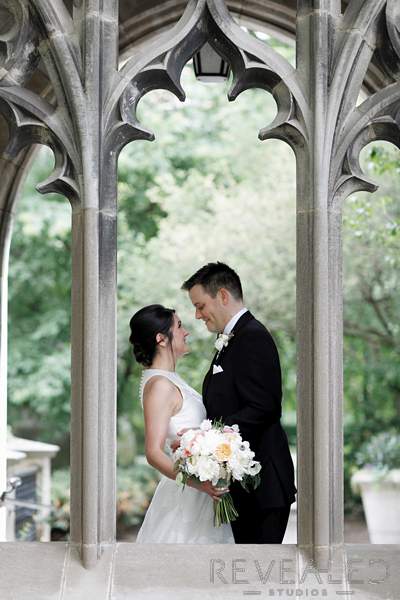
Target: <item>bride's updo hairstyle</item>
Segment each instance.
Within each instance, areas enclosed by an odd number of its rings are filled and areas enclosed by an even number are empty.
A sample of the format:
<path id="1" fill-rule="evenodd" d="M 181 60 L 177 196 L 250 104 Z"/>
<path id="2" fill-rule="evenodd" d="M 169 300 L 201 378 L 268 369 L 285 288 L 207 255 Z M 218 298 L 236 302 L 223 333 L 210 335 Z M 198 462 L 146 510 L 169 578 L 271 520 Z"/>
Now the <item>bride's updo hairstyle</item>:
<path id="1" fill-rule="evenodd" d="M 175 310 L 163 306 L 158 304 L 153 304 L 142 308 L 133 315 L 130 321 L 131 334 L 129 340 L 133 347 L 133 353 L 137 362 L 147 367 L 151 365 L 154 359 L 157 349 L 157 344 L 156 337 L 158 333 L 165 335 L 172 343 L 172 329 Z"/>

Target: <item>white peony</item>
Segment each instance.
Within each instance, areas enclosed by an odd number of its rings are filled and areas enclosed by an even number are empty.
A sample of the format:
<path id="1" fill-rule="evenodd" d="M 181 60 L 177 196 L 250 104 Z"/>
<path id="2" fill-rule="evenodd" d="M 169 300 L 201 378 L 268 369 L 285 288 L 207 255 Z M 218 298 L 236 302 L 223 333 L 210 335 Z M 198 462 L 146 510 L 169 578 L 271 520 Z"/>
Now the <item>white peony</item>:
<path id="1" fill-rule="evenodd" d="M 194 456 L 193 456 L 187 461 L 186 465 L 188 474 L 195 475 L 197 474 L 198 466 L 198 457 Z"/>
<path id="2" fill-rule="evenodd" d="M 197 463 L 197 470 L 200 481 L 212 481 L 214 485 L 218 481 L 219 475 L 219 466 L 218 462 L 208 457 L 200 456 Z"/>
<path id="3" fill-rule="evenodd" d="M 183 434 L 180 439 L 180 443 L 181 447 L 186 447 L 190 445 L 190 444 L 194 439 L 198 433 L 198 430 L 190 429 Z"/>
<path id="4" fill-rule="evenodd" d="M 221 438 L 219 432 L 213 429 L 212 429 L 207 432 L 207 434 L 203 436 L 200 442 L 201 448 L 201 454 L 205 456 L 213 454 L 216 448 L 221 442 Z"/>
<path id="5" fill-rule="evenodd" d="M 202 450 L 201 440 L 196 439 L 196 440 L 193 441 L 190 449 L 192 454 L 193 455 L 197 455 L 201 454 Z"/>

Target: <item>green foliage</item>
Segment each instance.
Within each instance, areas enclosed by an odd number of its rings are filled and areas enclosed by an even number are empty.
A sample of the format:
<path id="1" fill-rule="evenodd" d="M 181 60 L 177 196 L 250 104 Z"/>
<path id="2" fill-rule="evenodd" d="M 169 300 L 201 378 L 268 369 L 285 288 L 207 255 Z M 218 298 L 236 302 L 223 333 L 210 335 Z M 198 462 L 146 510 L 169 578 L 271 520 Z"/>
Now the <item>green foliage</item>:
<path id="1" fill-rule="evenodd" d="M 370 168 L 376 173 L 381 175 L 387 173 L 395 174 L 396 176 L 400 175 L 400 158 L 397 151 L 394 151 L 392 145 L 380 143 L 378 144 L 371 145 L 368 151 L 368 157 L 370 164 Z"/>
<path id="2" fill-rule="evenodd" d="M 70 521 L 70 473 L 68 468 L 53 470 L 52 472 L 51 487 L 51 502 L 55 509 L 55 510 L 47 519 L 53 531 L 55 529 L 59 532 L 64 532 L 63 539 L 69 539 Z"/>
<path id="3" fill-rule="evenodd" d="M 358 422 L 378 416 L 387 421 L 400 415 L 400 372 L 398 368 L 398 351 L 400 344 L 400 301 L 399 296 L 400 238 L 399 234 L 400 210 L 398 195 L 400 188 L 398 151 L 387 143 L 366 148 L 363 159 L 363 166 L 366 173 L 381 185 L 376 195 L 358 194 L 348 199 L 344 212 L 344 239 L 345 297 L 344 312 L 345 338 L 344 342 L 346 407 Z"/>
<path id="4" fill-rule="evenodd" d="M 145 462 L 144 457 L 138 457 L 136 461 L 128 467 L 118 467 L 117 472 L 117 525 L 118 537 L 124 534 L 126 530 L 140 524 L 145 514 L 159 480 L 159 474 Z M 69 469 L 60 469 L 52 471 L 52 479 L 51 502 L 57 510 L 44 520 L 50 523 L 51 527 L 58 539 L 69 539 L 70 521 L 70 476 Z M 63 537 L 59 538 L 62 531 L 64 533 Z"/>
<path id="5" fill-rule="evenodd" d="M 352 475 L 358 470 L 361 465 L 358 459 L 359 454 L 362 448 L 383 431 L 391 430 L 400 431 L 400 418 L 389 419 L 381 416 L 378 411 L 374 415 L 370 415 L 362 418 L 359 415 L 348 416 L 345 422 L 344 437 L 344 507 L 346 513 L 362 513 L 361 500 L 359 494 L 354 494 L 351 482 Z"/>
<path id="6" fill-rule="evenodd" d="M 32 427 L 32 415 L 36 421 L 45 423 L 41 435 L 43 440 L 59 441 L 69 426 L 70 353 L 70 256 L 71 238 L 69 222 L 70 209 L 65 199 L 51 194 L 43 201 L 34 191 L 35 183 L 45 178 L 50 169 L 51 162 L 48 153 L 37 154 L 35 165 L 27 180 L 19 206 L 12 240 L 9 278 L 10 282 L 9 291 L 9 388 L 10 394 L 9 419 L 12 424 L 18 421 L 21 432 Z"/>
<path id="7" fill-rule="evenodd" d="M 157 170 L 152 169 L 145 152 L 141 153 L 137 152 L 134 159 L 125 153 L 123 153 L 120 159 L 120 163 L 118 187 L 119 210 L 123 213 L 128 230 L 138 236 L 141 235 L 142 239 L 147 240 L 157 234 L 160 219 L 166 216 L 159 205 L 150 201 L 146 191 L 154 186 Z M 161 163 L 158 168 L 163 169 Z"/>
<path id="8" fill-rule="evenodd" d="M 118 468 L 117 479 L 118 486 L 117 493 L 117 529 L 121 533 L 126 529 L 141 523 L 151 500 L 160 477 L 158 472 L 143 461 L 138 461 L 132 466 L 125 468 Z"/>
<path id="9" fill-rule="evenodd" d="M 278 342 L 293 359 L 294 311 L 295 218 L 294 205 L 294 160 L 290 149 L 278 142 L 264 145 L 257 141 L 256 132 L 274 118 L 275 104 L 265 92 L 249 91 L 232 104 L 227 103 L 220 86 L 207 86 L 197 83 L 189 71 L 182 76 L 188 99 L 183 106 L 166 92 L 153 92 L 141 102 L 140 116 L 142 123 L 157 134 L 156 144 L 141 144 L 140 161 L 148 163 L 154 175 L 153 184 L 148 187 L 146 195 L 151 205 L 160 207 L 165 216 L 158 222 L 158 233 L 149 240 L 143 235 L 134 236 L 122 209 L 119 216 L 118 270 L 119 274 L 118 333 L 119 361 L 119 411 L 129 411 L 135 428 L 138 448 L 143 449 L 143 419 L 138 397 L 140 370 L 134 363 L 128 341 L 127 324 L 134 311 L 145 304 L 160 302 L 177 308 L 192 334 L 190 340 L 191 352 L 178 366 L 180 374 L 200 391 L 203 378 L 214 353 L 213 339 L 202 325 L 194 321 L 192 308 L 185 293 L 180 291 L 181 282 L 206 260 L 224 259 L 237 268 L 243 278 L 249 305 L 270 327 Z M 292 366 L 284 359 L 286 410 L 294 410 L 295 377 Z M 120 160 L 120 171 L 134 164 L 139 151 L 137 143 L 125 148 Z M 287 169 L 278 182 L 273 175 L 283 162 Z M 277 276 L 284 282 L 279 290 L 275 284 Z M 258 279 L 253 276 L 255 272 L 266 273 Z M 246 259 L 252 252 L 252 262 Z"/>
<path id="10" fill-rule="evenodd" d="M 356 462 L 359 467 L 372 467 L 385 472 L 392 469 L 400 469 L 400 434 L 398 430 L 394 429 L 387 431 L 382 431 L 372 437 L 364 443 L 356 455 Z"/>
<path id="11" fill-rule="evenodd" d="M 374 195 L 362 193 L 350 197 L 345 203 L 343 219 L 344 289 L 344 380 L 345 402 L 344 464 L 345 508 L 347 512 L 361 509 L 360 498 L 352 492 L 351 477 L 358 467 L 356 456 L 362 446 L 373 436 L 392 427 L 400 427 L 400 372 L 398 368 L 399 328 L 400 306 L 398 293 L 400 245 L 399 230 L 400 206 L 398 202 L 400 180 L 399 175 L 399 153 L 392 145 L 380 143 L 369 146 L 363 153 L 362 166 L 367 175 L 381 186 Z"/>

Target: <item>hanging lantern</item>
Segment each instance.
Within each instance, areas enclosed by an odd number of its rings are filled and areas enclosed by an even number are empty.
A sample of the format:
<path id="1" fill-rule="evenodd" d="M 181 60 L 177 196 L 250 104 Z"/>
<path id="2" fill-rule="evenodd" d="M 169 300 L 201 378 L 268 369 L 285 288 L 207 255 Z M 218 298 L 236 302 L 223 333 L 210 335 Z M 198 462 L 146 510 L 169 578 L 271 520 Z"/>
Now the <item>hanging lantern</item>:
<path id="1" fill-rule="evenodd" d="M 207 41 L 197 54 L 193 58 L 194 71 L 197 79 L 203 82 L 224 82 L 228 77 L 230 68 L 228 63 L 223 60 Z"/>

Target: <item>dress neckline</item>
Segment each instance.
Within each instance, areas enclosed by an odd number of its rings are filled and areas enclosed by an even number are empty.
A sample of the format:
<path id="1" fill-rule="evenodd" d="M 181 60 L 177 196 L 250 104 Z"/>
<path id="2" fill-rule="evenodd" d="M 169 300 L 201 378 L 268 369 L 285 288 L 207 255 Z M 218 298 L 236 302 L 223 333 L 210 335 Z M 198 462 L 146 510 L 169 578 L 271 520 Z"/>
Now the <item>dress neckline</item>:
<path id="1" fill-rule="evenodd" d="M 176 371 L 171 371 L 166 369 L 158 368 L 147 368 L 143 370 L 143 374 L 144 374 L 148 372 L 155 371 L 159 371 L 172 374 L 176 374 Z"/>

